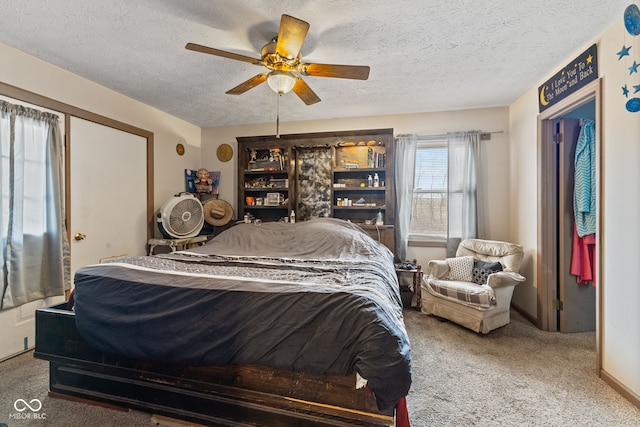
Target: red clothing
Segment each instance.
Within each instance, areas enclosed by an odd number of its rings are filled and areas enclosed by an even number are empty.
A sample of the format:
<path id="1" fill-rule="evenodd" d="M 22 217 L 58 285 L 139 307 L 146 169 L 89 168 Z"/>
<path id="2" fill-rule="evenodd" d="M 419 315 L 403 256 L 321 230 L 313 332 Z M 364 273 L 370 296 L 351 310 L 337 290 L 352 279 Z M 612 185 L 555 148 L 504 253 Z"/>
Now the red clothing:
<path id="1" fill-rule="evenodd" d="M 591 283 L 595 286 L 595 271 L 594 258 L 596 238 L 596 233 L 587 235 L 582 238 L 578 236 L 577 230 L 574 223 L 574 231 L 573 246 L 571 266 L 570 274 L 577 276 L 577 282 L 586 284 Z"/>
<path id="2" fill-rule="evenodd" d="M 406 404 L 406 397 L 402 397 L 398 402 L 396 406 L 396 416 L 395 423 L 396 427 L 410 427 L 409 415 Z"/>

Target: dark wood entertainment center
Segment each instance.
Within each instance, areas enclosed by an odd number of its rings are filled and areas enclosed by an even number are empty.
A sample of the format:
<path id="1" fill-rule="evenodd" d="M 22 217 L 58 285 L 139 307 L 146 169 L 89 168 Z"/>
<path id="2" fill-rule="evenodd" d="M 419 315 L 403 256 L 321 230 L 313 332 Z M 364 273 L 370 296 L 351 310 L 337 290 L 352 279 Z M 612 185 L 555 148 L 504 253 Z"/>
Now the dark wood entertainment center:
<path id="1" fill-rule="evenodd" d="M 325 216 L 346 219 L 357 224 L 376 240 L 380 241 L 395 253 L 395 209 L 394 144 L 393 129 L 370 129 L 362 130 L 280 135 L 281 137 L 269 136 L 238 137 L 238 192 L 237 209 L 240 220 L 246 214 L 263 221 L 276 221 L 289 218 L 293 209 L 298 221 Z M 378 213 L 382 215 L 383 225 L 375 225 Z M 378 175 L 377 185 L 370 183 L 368 178 Z"/>

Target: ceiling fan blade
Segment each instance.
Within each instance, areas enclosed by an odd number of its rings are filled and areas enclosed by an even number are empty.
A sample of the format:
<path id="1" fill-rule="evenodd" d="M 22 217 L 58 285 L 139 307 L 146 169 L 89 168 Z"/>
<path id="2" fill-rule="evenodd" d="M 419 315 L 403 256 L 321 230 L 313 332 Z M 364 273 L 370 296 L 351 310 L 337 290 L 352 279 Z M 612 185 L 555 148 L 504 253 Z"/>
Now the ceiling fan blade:
<path id="1" fill-rule="evenodd" d="M 260 65 L 262 60 L 242 55 L 233 53 L 197 44 L 191 43 L 187 43 L 185 47 L 186 49 L 208 54 L 251 63 L 253 64 Z"/>
<path id="2" fill-rule="evenodd" d="M 226 92 L 226 94 L 237 95 L 243 94 L 245 92 L 259 85 L 267 80 L 267 73 L 262 73 L 255 76 L 233 88 Z"/>
<path id="3" fill-rule="evenodd" d="M 295 94 L 307 105 L 311 105 L 315 103 L 322 101 L 317 95 L 306 83 L 303 79 L 297 78 L 293 88 L 292 89 Z"/>
<path id="4" fill-rule="evenodd" d="M 291 59 L 295 59 L 299 54 L 309 28 L 309 23 L 285 14 L 282 14 L 281 21 L 276 43 L 276 51 L 280 56 Z"/>
<path id="5" fill-rule="evenodd" d="M 300 72 L 305 75 L 321 77 L 343 78 L 350 79 L 367 80 L 369 75 L 370 67 L 366 66 L 339 65 L 329 64 L 312 64 L 301 64 L 300 68 Z"/>

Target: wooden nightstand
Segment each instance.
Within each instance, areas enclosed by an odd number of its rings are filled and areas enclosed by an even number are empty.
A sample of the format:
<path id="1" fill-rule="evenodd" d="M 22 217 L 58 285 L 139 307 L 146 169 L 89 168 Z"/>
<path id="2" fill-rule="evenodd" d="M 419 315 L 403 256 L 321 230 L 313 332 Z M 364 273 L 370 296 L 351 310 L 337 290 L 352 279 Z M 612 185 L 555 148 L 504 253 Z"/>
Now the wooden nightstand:
<path id="1" fill-rule="evenodd" d="M 417 310 L 421 310 L 421 285 L 423 276 L 423 272 L 420 265 L 416 263 L 418 261 L 414 259 L 412 264 L 415 264 L 416 268 L 404 268 L 402 264 L 395 264 L 395 270 L 398 275 L 402 273 L 407 273 L 413 275 L 413 296 L 411 306 Z"/>

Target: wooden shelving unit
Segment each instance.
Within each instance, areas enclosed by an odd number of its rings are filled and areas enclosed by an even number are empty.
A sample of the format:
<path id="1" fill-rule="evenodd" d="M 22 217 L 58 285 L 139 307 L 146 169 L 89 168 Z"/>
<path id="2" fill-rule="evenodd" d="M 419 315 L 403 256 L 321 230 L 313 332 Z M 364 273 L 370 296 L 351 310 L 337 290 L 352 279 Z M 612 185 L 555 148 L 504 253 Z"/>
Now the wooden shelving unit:
<path id="1" fill-rule="evenodd" d="M 297 222 L 315 217 L 332 216 L 356 223 L 375 239 L 381 241 L 394 252 L 395 205 L 394 148 L 393 129 L 362 130 L 282 135 L 278 139 L 273 136 L 238 137 L 238 218 L 242 219 L 246 212 L 263 221 L 277 221 L 290 215 L 291 210 L 295 210 Z M 247 197 L 262 198 L 266 201 L 268 193 L 282 193 L 283 203 L 277 206 L 247 205 Z M 368 186 L 367 178 L 376 174 L 379 178 L 379 187 Z M 383 215 L 383 226 L 375 226 L 375 218 L 379 211 Z M 338 198 L 352 200 L 351 206 L 337 205 Z M 364 204 L 355 203 L 362 198 Z M 277 152 L 277 160 L 272 157 Z"/>

